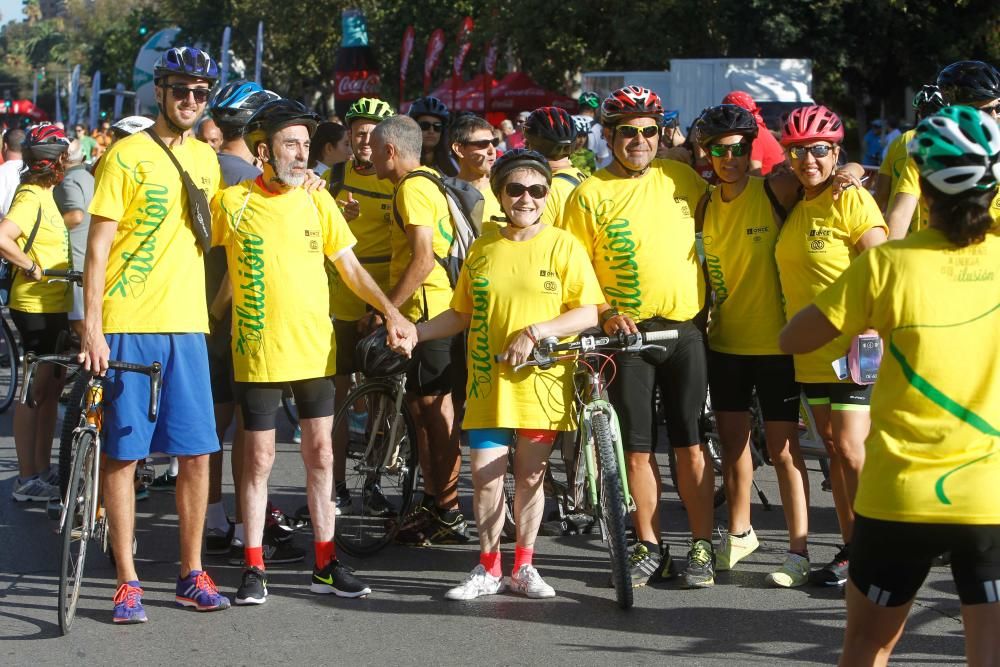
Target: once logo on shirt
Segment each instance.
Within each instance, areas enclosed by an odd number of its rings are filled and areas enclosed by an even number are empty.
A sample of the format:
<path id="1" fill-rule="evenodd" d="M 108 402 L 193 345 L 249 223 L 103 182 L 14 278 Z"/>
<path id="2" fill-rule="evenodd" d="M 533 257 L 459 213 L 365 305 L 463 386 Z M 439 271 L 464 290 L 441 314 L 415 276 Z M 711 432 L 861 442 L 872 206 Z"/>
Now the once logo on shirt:
<path id="1" fill-rule="evenodd" d="M 607 199 L 600 201 L 594 210 L 590 209 L 586 201 L 580 198 L 580 206 L 594 215 L 596 227 L 603 233 L 605 239 L 601 247 L 606 253 L 602 259 L 608 263 L 608 269 L 614 273 L 614 285 L 601 284 L 610 305 L 635 317 L 642 307 L 641 290 L 637 263 L 635 259 L 636 244 L 629 229 L 631 222 L 625 218 L 611 218 L 614 200 Z"/>
<path id="2" fill-rule="evenodd" d="M 469 398 L 487 398 L 492 391 L 493 360 L 490 351 L 488 311 L 489 303 L 490 279 L 484 274 L 488 264 L 486 256 L 479 256 L 466 263 L 471 283 L 472 313 L 469 335 L 470 379 Z"/>
<path id="3" fill-rule="evenodd" d="M 319 251 L 320 247 L 320 241 L 318 240 L 321 235 L 321 230 L 308 230 L 304 230 L 308 243 L 308 250 L 311 252 Z"/>
<path id="4" fill-rule="evenodd" d="M 679 197 L 675 196 L 674 199 L 675 203 L 681 207 L 682 215 L 685 217 L 691 217 L 691 213 L 690 208 L 688 201 L 686 197 Z"/>
<path id="5" fill-rule="evenodd" d="M 240 232 L 242 253 L 238 260 L 237 274 L 240 278 L 238 288 L 241 303 L 234 304 L 236 338 L 235 342 L 237 353 L 246 356 L 255 356 L 262 346 L 265 326 L 265 282 L 264 242 L 260 236 L 249 232 Z"/>
<path id="6" fill-rule="evenodd" d="M 543 280 L 542 286 L 545 293 L 557 293 L 559 290 L 559 284 L 558 277 L 554 271 L 543 269 L 539 270 L 539 275 Z"/>
<path id="7" fill-rule="evenodd" d="M 144 199 L 138 210 L 139 217 L 134 220 L 135 227 L 131 235 L 140 240 L 134 251 L 122 251 L 121 256 L 123 263 L 121 273 L 108 292 L 109 297 L 141 297 L 145 290 L 146 281 L 157 260 L 157 234 L 168 213 L 168 203 L 170 199 L 170 192 L 167 186 L 146 182 L 141 163 L 133 167 L 129 167 L 122 162 L 120 156 L 116 156 L 120 166 L 124 168 L 138 186 Z"/>

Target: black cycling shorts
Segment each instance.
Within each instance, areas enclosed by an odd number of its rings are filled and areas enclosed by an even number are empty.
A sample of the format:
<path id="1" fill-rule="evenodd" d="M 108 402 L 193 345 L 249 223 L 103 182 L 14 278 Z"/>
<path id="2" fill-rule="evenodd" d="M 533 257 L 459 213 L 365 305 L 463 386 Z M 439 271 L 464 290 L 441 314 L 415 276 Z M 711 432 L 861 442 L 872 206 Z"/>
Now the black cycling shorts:
<path id="1" fill-rule="evenodd" d="M 465 359 L 461 357 L 461 334 L 453 337 L 422 342 L 414 348 L 407 376 L 406 391 L 419 396 L 435 396 L 449 394 L 458 386 L 459 378 L 464 370 Z M 461 369 L 457 368 L 456 364 L 462 365 Z"/>
<path id="2" fill-rule="evenodd" d="M 240 406 L 245 429 L 251 431 L 264 431 L 276 429 L 276 416 L 281 406 L 281 398 L 286 388 L 290 388 L 295 400 L 297 410 L 300 419 L 309 419 L 327 417 L 334 415 L 334 388 L 332 380 L 328 376 L 282 383 L 269 383 L 235 382 L 236 399 Z"/>
<path id="3" fill-rule="evenodd" d="M 358 321 L 333 320 L 336 350 L 336 375 L 349 375 L 355 372 L 355 349 L 358 342 L 362 337 L 358 330 Z"/>
<path id="4" fill-rule="evenodd" d="M 62 341 L 64 333 L 68 335 L 69 326 L 67 313 L 32 313 L 11 309 L 10 314 L 20 336 L 21 346 L 25 352 L 32 352 L 38 355 L 53 354 L 59 353 L 64 350 L 57 349 Z"/>
<path id="5" fill-rule="evenodd" d="M 869 411 L 871 393 L 873 385 L 862 385 L 846 382 L 844 383 L 802 383 L 802 389 L 810 406 L 829 406 L 831 410 L 848 411 Z"/>
<path id="6" fill-rule="evenodd" d="M 234 373 L 231 347 L 231 335 L 227 332 L 218 332 L 206 334 L 206 341 L 211 389 L 214 404 L 228 404 L 234 402 Z"/>
<path id="7" fill-rule="evenodd" d="M 716 411 L 745 412 L 750 410 L 755 389 L 761 409 L 762 416 L 765 421 L 797 422 L 799 417 L 800 386 L 795 380 L 793 358 L 789 355 L 737 355 L 708 350 L 708 375 L 712 409 Z"/>
<path id="8" fill-rule="evenodd" d="M 707 373 L 704 340 L 701 330 L 691 321 L 677 323 L 655 318 L 638 324 L 642 331 L 678 329 L 678 339 L 656 343 L 667 350 L 647 350 L 641 353 L 621 353 L 614 355 L 618 373 L 607 391 L 618 416 L 626 450 L 634 452 L 655 452 L 657 441 L 654 386 L 659 386 L 665 410 L 669 442 L 672 447 L 688 447 L 700 444 L 699 422 L 707 390 Z"/>
<path id="9" fill-rule="evenodd" d="M 936 524 L 875 520 L 857 514 L 849 554 L 849 575 L 855 586 L 872 601 L 881 606 L 894 607 L 906 604 L 914 598 L 929 572 L 934 558 L 946 552 L 950 552 L 952 575 L 962 604 L 970 605 L 1000 602 L 1000 525 Z"/>

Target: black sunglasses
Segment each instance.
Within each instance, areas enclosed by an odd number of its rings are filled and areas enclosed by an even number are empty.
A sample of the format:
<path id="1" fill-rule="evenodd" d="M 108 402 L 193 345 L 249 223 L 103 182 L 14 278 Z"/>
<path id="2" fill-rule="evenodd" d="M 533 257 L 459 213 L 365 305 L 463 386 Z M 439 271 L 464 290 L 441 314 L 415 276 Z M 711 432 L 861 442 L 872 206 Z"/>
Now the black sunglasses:
<path id="1" fill-rule="evenodd" d="M 660 133 L 660 129 L 658 125 L 653 125 L 641 127 L 632 125 L 623 124 L 617 126 L 616 130 L 624 137 L 628 139 L 634 138 L 640 134 L 647 139 L 656 136 Z"/>
<path id="2" fill-rule="evenodd" d="M 487 139 L 472 141 L 468 141 L 464 142 L 464 145 L 471 146 L 476 149 L 481 150 L 485 149 L 489 146 L 498 147 L 500 140 L 496 138 L 491 139 Z"/>
<path id="3" fill-rule="evenodd" d="M 173 98 L 177 101 L 183 101 L 188 99 L 189 95 L 193 95 L 195 102 L 200 104 L 207 102 L 211 91 L 211 88 L 191 88 L 181 84 L 176 84 L 167 86 L 171 91 Z"/>
<path id="4" fill-rule="evenodd" d="M 422 131 L 428 131 L 433 130 L 434 132 L 441 133 L 444 127 L 443 123 L 439 122 L 420 121 L 418 124 Z"/>
<path id="5" fill-rule="evenodd" d="M 513 199 L 519 198 L 526 192 L 534 199 L 542 199 L 548 194 L 549 190 L 548 186 L 543 184 L 535 184 L 528 186 L 521 183 L 512 182 L 506 184 L 504 187 L 505 194 Z"/>
<path id="6" fill-rule="evenodd" d="M 794 159 L 804 159 L 807 154 L 811 154 L 816 158 L 824 158 L 833 150 L 833 146 L 826 144 L 820 144 L 808 147 L 802 146 L 794 146 L 789 149 L 789 152 Z"/>

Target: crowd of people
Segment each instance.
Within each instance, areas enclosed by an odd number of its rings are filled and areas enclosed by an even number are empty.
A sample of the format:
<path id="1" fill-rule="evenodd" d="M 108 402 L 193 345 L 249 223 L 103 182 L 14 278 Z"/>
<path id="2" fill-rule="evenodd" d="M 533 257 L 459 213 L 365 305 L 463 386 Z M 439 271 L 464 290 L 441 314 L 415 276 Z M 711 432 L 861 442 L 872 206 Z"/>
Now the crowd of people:
<path id="1" fill-rule="evenodd" d="M 637 86 L 581 95 L 578 116 L 552 106 L 525 112 L 499 127 L 425 96 L 400 115 L 379 98 L 358 99 L 340 122 L 325 121 L 298 102 L 240 80 L 215 91 L 219 67 L 204 51 L 184 46 L 165 51 L 154 71 L 159 115 L 120 121 L 91 178 L 81 129 L 73 142 L 54 124 L 7 132 L 5 147 L 20 154 L 19 182 L 0 223 L 0 254 L 18 269 L 8 305 L 26 351 L 53 353 L 63 331 L 76 330 L 85 368 L 104 373 L 109 358 L 164 366 L 160 416 L 146 420 L 147 387 L 124 374 L 114 377 L 105 419 L 103 492 L 117 573 L 113 620 L 123 624 L 147 621 L 132 555 L 137 463 L 156 451 L 176 458 L 161 484 L 176 491 L 180 546 L 177 603 L 210 612 L 231 606 L 202 566 L 202 550 L 244 565 L 236 605 L 265 603 L 268 565 L 306 559 L 288 536 L 297 525 L 268 502 L 267 483 L 275 455 L 276 418 L 284 390 L 295 397 L 314 555 L 310 591 L 347 597 L 368 596 L 372 588 L 338 559 L 333 539 L 336 516 L 354 503 L 345 481 L 346 428 L 333 432 L 333 419 L 358 371 L 352 350 L 374 340 L 406 361 L 407 402 L 416 419 L 423 496 L 399 527 L 397 542 L 410 545 L 465 544 L 472 538 L 457 495 L 465 432 L 480 553 L 469 575 L 444 594 L 449 600 L 470 600 L 506 589 L 536 599 L 557 595 L 532 563 L 544 507 L 543 476 L 556 437 L 575 428 L 572 373 L 566 368 L 514 370 L 543 338 L 565 339 L 597 326 L 607 334 L 675 330 L 678 337 L 655 349 L 618 355 L 609 397 L 619 416 L 636 540 L 628 560 L 633 586 L 677 576 L 685 588 L 705 588 L 760 546 L 751 523 L 750 407 L 758 400 L 787 525 L 788 550 L 766 579 L 774 587 L 845 586 L 848 617 L 842 665 L 885 664 L 933 560 L 947 551 L 960 597 L 970 664 L 1000 660 L 1000 499 L 1000 386 L 994 381 L 1000 304 L 1000 73 L 979 60 L 954 62 L 916 96 L 919 125 L 888 144 L 875 197 L 861 186 L 862 166 L 843 159 L 844 122 L 824 105 L 806 105 L 787 114 L 776 140 L 749 94 L 735 90 L 683 132 L 656 92 Z M 36 407 L 17 406 L 14 425 L 19 467 L 14 500 L 58 499 L 49 458 L 61 377 L 54 372 L 36 378 Z M 830 480 L 843 546 L 821 567 L 809 550 L 809 482 L 798 441 L 799 399 L 803 395 L 830 457 Z M 662 477 L 656 455 L 669 443 L 676 456 L 677 484 L 691 531 L 687 552 L 675 560 L 661 537 Z M 729 529 L 713 544 L 713 476 L 698 429 L 707 394 L 718 421 Z M 471 247 L 458 263 L 448 260 L 458 230 L 446 190 L 457 187 L 482 204 Z M 502 565 L 503 477 L 514 448 L 516 543 L 510 570 Z M 886 353 L 875 384 L 858 369 L 859 334 L 879 336 Z M 233 419 L 232 472 L 236 490 L 234 521 L 223 505 L 221 445 Z M 42 279 L 42 269 L 74 267 L 85 272 L 82 291 Z M 367 506 L 391 515 L 391 505 L 374 482 L 364 488 Z M 188 209 L 200 195 L 211 202 L 211 225 L 199 225 Z M 653 396 L 662 399 L 666 440 L 659 436 Z"/>

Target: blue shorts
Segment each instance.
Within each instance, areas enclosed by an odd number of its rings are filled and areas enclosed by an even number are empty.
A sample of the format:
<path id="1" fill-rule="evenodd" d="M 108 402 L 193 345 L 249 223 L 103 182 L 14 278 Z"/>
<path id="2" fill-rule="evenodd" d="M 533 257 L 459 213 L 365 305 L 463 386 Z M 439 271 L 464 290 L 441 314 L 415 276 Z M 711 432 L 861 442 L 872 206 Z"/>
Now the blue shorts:
<path id="1" fill-rule="evenodd" d="M 109 371 L 110 383 L 105 390 L 104 431 L 104 452 L 112 459 L 127 461 L 143 459 L 154 451 L 175 456 L 192 456 L 212 453 L 220 450 L 217 437 L 205 339 L 204 334 L 106 334 L 111 359 L 147 365 L 159 360 L 162 366 L 162 386 L 159 398 L 158 418 L 155 423 L 148 420 L 149 378 L 139 373 Z"/>

